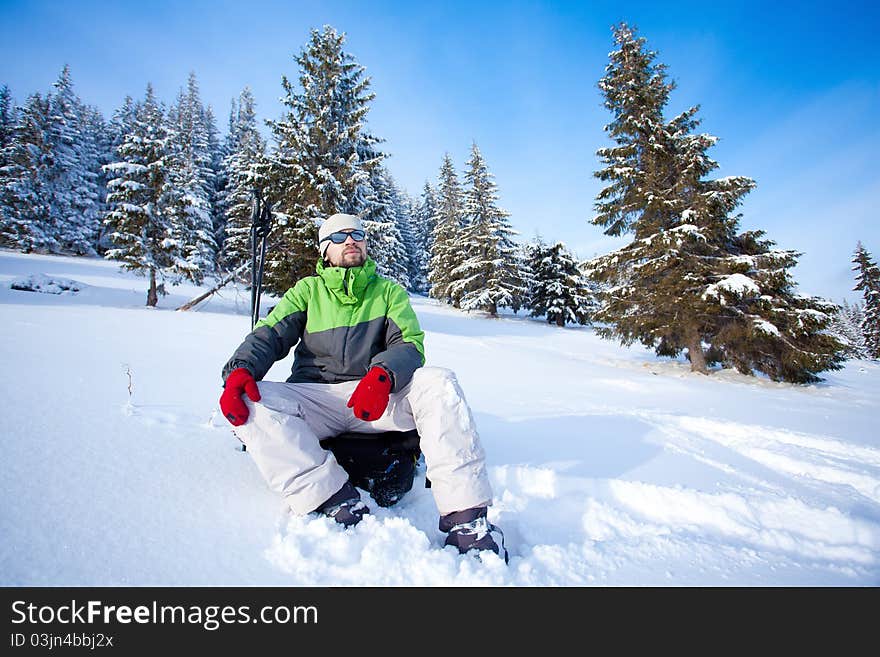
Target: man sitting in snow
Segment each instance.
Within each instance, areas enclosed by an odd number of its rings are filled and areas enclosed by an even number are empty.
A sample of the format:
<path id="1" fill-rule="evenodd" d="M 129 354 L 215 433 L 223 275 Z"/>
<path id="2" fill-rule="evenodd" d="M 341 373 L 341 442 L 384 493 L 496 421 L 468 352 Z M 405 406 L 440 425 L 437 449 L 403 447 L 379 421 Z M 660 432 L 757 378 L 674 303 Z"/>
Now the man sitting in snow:
<path id="1" fill-rule="evenodd" d="M 281 493 L 295 514 L 322 513 L 347 527 L 357 524 L 369 510 L 332 453 L 322 448 L 319 441 L 345 432 L 376 433 L 417 429 L 440 518 L 439 528 L 448 534 L 445 542 L 463 553 L 474 550 L 500 551 L 491 534 L 486 512 L 493 499 L 478 435 L 459 384 L 451 370 L 424 366 L 423 333 L 403 287 L 376 274 L 376 263 L 367 257 L 365 232 L 358 217 L 335 213 L 320 226 L 317 274 L 298 281 L 264 320 L 259 321 L 223 368 L 224 390 L 220 399 L 221 410 L 249 451 L 269 486 Z M 296 346 L 292 374 L 285 383 L 260 381 L 276 361 L 282 359 Z"/>

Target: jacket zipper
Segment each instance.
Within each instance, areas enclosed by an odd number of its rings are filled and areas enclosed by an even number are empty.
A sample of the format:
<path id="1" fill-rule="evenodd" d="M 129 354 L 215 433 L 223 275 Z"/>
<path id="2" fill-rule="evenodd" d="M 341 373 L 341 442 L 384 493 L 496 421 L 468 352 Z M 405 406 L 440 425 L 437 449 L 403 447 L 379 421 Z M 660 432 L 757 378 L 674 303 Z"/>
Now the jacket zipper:
<path id="1" fill-rule="evenodd" d="M 347 367 L 346 357 L 347 351 L 347 345 L 349 336 L 351 319 L 349 317 L 348 325 L 346 328 L 343 340 L 341 359 L 342 361 L 342 366 L 343 372 Z M 346 296 L 350 296 L 348 289 L 349 285 L 348 277 L 351 269 L 346 269 L 343 275 L 343 289 Z"/>

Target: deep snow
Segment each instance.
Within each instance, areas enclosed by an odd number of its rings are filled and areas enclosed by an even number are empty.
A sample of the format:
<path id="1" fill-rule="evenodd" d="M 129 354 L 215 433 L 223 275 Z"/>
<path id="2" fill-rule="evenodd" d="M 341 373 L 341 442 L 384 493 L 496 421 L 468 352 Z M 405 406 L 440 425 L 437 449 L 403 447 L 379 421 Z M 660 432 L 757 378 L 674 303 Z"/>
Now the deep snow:
<path id="1" fill-rule="evenodd" d="M 351 532 L 324 518 L 291 516 L 264 482 L 217 410 L 221 367 L 249 329 L 247 290 L 225 290 L 192 312 L 172 312 L 200 290 L 180 285 L 154 309 L 144 308 L 146 281 L 102 260 L 0 253 L 3 466 L 0 470 L 0 585 L 515 585 L 791 585 L 880 585 L 880 434 L 877 430 L 880 369 L 877 362 L 853 361 L 818 385 L 794 386 L 722 371 L 707 377 L 691 373 L 684 361 L 660 361 L 650 352 L 600 340 L 589 327 L 557 328 L 523 316 L 495 319 L 459 312 L 418 296 L 412 300 L 426 334 L 427 363 L 455 369 L 473 410 L 487 454 L 496 500 L 489 518 L 504 529 L 511 556 L 509 567 L 492 554 L 480 561 L 443 548 L 436 510 L 422 470 L 413 489 L 395 508 L 378 508 Z M 13 281 L 39 275 L 81 285 L 81 291 L 50 294 L 10 289 Z M 271 369 L 268 379 L 286 379 L 292 356 Z"/>

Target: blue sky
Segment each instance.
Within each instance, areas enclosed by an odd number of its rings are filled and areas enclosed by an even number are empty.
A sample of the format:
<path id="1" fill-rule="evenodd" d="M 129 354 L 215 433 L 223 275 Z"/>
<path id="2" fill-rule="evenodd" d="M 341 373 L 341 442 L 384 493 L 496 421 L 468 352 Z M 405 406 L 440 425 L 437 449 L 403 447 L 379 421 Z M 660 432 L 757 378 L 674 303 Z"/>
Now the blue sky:
<path id="1" fill-rule="evenodd" d="M 148 81 L 164 101 L 171 102 L 191 71 L 197 74 L 205 102 L 211 104 L 224 131 L 230 101 L 247 84 L 253 89 L 261 119 L 280 116 L 281 75 L 298 76 L 293 56 L 307 40 L 310 28 L 330 24 L 347 34 L 347 49 L 368 71 L 377 97 L 368 118 L 371 131 L 386 140 L 389 167 L 400 185 L 418 195 L 426 179 L 435 179 L 444 151 L 463 169 L 472 141 L 478 143 L 499 185 L 501 202 L 524 239 L 539 231 L 546 239 L 563 240 L 583 258 L 609 251 L 626 240 L 608 238 L 589 222 L 599 185 L 591 174 L 600 166 L 594 152 L 606 143 L 603 127 L 609 120 L 596 87 L 613 46 L 609 27 L 623 19 L 638 27 L 678 85 L 670 101 L 669 114 L 700 103 L 704 130 L 721 138 L 710 154 L 722 165 L 716 175 L 747 175 L 759 184 L 743 206 L 743 228 L 762 229 L 781 246 L 804 253 L 795 272 L 802 293 L 855 301 L 849 261 L 858 239 L 880 258 L 880 179 L 875 154 L 880 151 L 880 57 L 874 44 L 880 27 L 880 10 L 876 2 L 729 2 L 710 7 L 701 2 L 393 2 L 389 1 L 277 2 L 0 2 L 0 83 L 8 84 L 19 103 L 34 91 L 47 91 L 65 63 L 70 64 L 77 94 L 109 117 L 127 94 L 141 98 Z"/>

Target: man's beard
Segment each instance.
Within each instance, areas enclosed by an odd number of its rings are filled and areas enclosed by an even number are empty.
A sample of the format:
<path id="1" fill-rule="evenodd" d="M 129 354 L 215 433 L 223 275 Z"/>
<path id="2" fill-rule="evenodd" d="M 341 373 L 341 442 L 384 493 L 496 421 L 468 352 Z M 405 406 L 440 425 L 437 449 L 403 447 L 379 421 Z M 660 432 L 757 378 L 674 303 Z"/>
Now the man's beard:
<path id="1" fill-rule="evenodd" d="M 366 260 L 366 254 L 362 251 L 358 250 L 358 251 L 340 255 L 340 263 L 334 266 L 345 268 L 349 268 L 362 266 Z"/>

